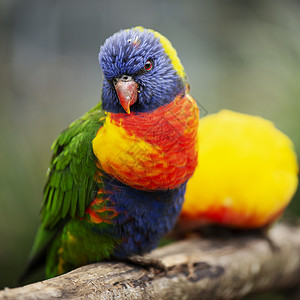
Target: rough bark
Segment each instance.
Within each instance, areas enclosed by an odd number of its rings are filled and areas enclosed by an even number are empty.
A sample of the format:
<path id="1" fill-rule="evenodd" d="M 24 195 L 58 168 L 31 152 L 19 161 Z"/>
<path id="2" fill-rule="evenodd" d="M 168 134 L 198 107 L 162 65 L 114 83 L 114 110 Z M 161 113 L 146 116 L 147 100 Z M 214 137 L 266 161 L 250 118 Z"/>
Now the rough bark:
<path id="1" fill-rule="evenodd" d="M 106 262 L 84 266 L 61 276 L 22 287 L 0 291 L 0 299 L 145 299 L 230 299 L 239 298 L 248 294 L 271 290 L 276 290 L 300 285 L 300 226 L 278 224 L 268 231 L 266 237 L 247 234 L 234 236 L 207 238 L 195 237 L 185 240 L 157 249 L 146 257 L 160 260 L 167 268 L 166 272 L 160 271 L 156 269 L 150 270 L 140 266 L 121 262 Z"/>

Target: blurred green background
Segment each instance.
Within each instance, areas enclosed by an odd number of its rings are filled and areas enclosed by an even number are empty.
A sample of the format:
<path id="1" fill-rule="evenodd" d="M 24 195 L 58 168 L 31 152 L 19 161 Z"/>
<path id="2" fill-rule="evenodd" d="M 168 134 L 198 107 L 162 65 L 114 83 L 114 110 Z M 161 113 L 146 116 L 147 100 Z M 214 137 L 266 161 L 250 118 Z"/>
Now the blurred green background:
<path id="1" fill-rule="evenodd" d="M 253 1 L 213 0 L 199 1 L 160 0 L 148 1 L 132 0 L 128 1 L 116 0 L 99 1 L 91 0 L 82 1 L 78 0 L 0 0 L 0 198 L 0 288 L 15 285 L 15 281 L 24 266 L 37 229 L 43 187 L 51 154 L 50 147 L 53 141 L 68 124 L 95 105 L 100 100 L 102 75 L 97 60 L 99 47 L 107 37 L 120 29 L 140 25 L 157 30 L 169 38 L 177 50 L 189 78 L 192 94 L 210 114 L 224 108 L 261 116 L 271 120 L 294 141 L 298 156 L 300 152 L 300 126 L 299 122 L 300 102 L 300 1 L 261 0 Z M 290 206 L 290 211 L 300 215 L 299 192 Z M 270 295 L 268 299 L 286 299 L 278 295 Z"/>

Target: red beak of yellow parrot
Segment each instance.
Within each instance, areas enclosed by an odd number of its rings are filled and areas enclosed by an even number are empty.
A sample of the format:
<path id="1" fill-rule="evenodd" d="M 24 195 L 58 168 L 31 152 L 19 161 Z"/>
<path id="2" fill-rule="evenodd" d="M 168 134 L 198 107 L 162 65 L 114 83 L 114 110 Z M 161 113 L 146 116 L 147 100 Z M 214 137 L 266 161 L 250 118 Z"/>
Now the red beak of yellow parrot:
<path id="1" fill-rule="evenodd" d="M 123 76 L 119 78 L 115 78 L 114 82 L 114 86 L 120 103 L 121 105 L 128 114 L 130 114 L 130 106 L 134 104 L 137 100 L 138 92 L 138 84 L 134 81 L 132 77 L 127 75 L 123 75 Z"/>

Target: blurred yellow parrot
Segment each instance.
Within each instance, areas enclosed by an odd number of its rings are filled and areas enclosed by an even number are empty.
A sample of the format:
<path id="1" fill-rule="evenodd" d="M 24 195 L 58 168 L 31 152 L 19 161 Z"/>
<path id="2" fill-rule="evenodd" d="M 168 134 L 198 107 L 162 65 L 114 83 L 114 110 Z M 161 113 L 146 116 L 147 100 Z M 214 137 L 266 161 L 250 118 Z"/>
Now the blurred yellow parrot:
<path id="1" fill-rule="evenodd" d="M 207 116 L 200 120 L 198 135 L 199 150 L 198 155 L 198 165 L 194 174 L 187 184 L 187 189 L 180 220 L 185 223 L 213 223 L 240 228 L 261 228 L 276 220 L 282 213 L 291 200 L 297 188 L 298 180 L 297 176 L 298 170 L 297 158 L 291 140 L 274 126 L 273 123 L 260 117 L 239 113 L 227 110 L 223 110 L 218 113 Z"/>

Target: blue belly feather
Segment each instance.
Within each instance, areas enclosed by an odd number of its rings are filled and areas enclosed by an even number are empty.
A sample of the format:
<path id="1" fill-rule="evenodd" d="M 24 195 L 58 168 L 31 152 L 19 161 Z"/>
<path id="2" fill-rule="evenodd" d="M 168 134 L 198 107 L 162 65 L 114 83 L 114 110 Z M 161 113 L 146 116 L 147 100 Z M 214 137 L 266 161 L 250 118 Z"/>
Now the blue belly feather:
<path id="1" fill-rule="evenodd" d="M 172 229 L 182 208 L 186 186 L 186 182 L 176 189 L 155 191 L 146 191 L 134 189 L 112 178 L 105 177 L 103 181 L 105 189 L 108 193 L 111 204 L 118 213 L 114 222 L 115 224 L 111 230 L 111 234 L 122 241 L 120 245 L 114 251 L 113 256 L 120 259 L 125 258 L 134 254 L 141 254 L 150 251 L 157 246 L 161 237 Z"/>

